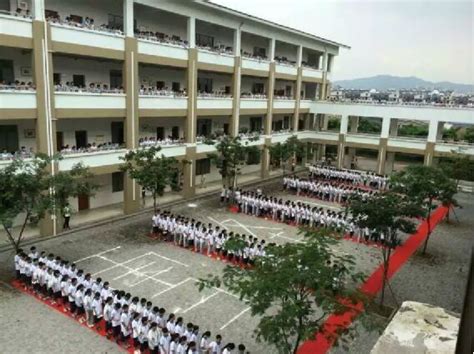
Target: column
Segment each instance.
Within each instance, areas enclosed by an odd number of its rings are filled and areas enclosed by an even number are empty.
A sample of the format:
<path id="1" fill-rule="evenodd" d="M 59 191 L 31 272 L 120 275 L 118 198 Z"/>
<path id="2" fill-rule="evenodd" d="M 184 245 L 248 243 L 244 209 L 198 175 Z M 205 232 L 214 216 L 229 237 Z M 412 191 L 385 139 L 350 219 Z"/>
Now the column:
<path id="1" fill-rule="evenodd" d="M 358 130 L 359 118 L 358 116 L 350 116 L 349 119 L 348 129 L 348 133 L 352 133 L 353 134 L 357 133 Z M 346 168 L 351 168 L 352 162 L 355 159 L 356 155 L 356 148 L 352 147 L 349 147 L 348 150 L 347 158 L 345 159 L 344 166 Z"/>
<path id="2" fill-rule="evenodd" d="M 126 37 L 133 37 L 134 35 L 134 1 L 132 0 L 124 0 L 123 3 L 123 19 L 124 33 Z"/>
<path id="3" fill-rule="evenodd" d="M 350 116 L 349 119 L 349 127 L 348 132 L 351 133 L 356 133 L 358 132 L 359 118 L 358 116 Z"/>
<path id="4" fill-rule="evenodd" d="M 320 99 L 325 100 L 326 100 L 327 91 L 327 66 L 328 54 L 326 50 L 323 55 L 322 63 L 323 77 L 323 81 L 321 85 L 320 95 Z"/>
<path id="5" fill-rule="evenodd" d="M 387 152 L 386 157 L 384 174 L 387 175 L 391 174 L 393 171 L 394 170 L 395 154 L 394 152 Z"/>
<path id="6" fill-rule="evenodd" d="M 264 129 L 264 135 L 270 135 L 272 131 L 273 108 L 274 89 L 275 79 L 275 63 L 273 60 L 270 64 L 270 68 L 267 87 L 268 87 L 267 94 L 267 111 Z"/>
<path id="7" fill-rule="evenodd" d="M 186 146 L 186 161 L 183 167 L 184 171 L 183 188 L 182 193 L 184 198 L 191 198 L 195 196 L 195 192 L 196 188 L 195 186 L 196 164 L 196 146 Z"/>
<path id="8" fill-rule="evenodd" d="M 138 148 L 139 131 L 138 98 L 138 70 L 137 51 L 137 40 L 128 34 L 125 38 L 125 47 L 124 78 L 126 97 L 126 112 L 124 128 L 125 128 L 125 136 L 126 148 L 131 150 Z M 136 181 L 127 174 L 124 177 L 124 201 L 123 206 L 125 214 L 131 214 L 137 212 L 140 207 L 140 187 Z M 130 15 L 129 11 L 127 15 Z"/>
<path id="9" fill-rule="evenodd" d="M 56 127 L 56 123 L 53 115 L 54 111 L 54 96 L 52 58 L 49 24 L 45 21 L 44 14 L 44 0 L 34 0 L 32 4 L 34 18 L 32 23 L 33 31 L 33 41 L 32 64 L 34 79 L 36 86 L 37 111 L 36 128 L 36 151 L 51 156 L 55 154 Z M 55 235 L 60 231 L 57 227 L 56 216 L 47 213 L 39 223 L 40 235 L 42 236 Z M 53 164 L 47 167 L 48 171 L 53 175 L 57 170 L 57 166 Z"/>
<path id="10" fill-rule="evenodd" d="M 303 48 L 302 46 L 298 46 L 297 53 L 297 64 L 298 68 L 297 71 L 297 76 L 295 92 L 295 105 L 293 119 L 293 131 L 296 132 L 298 131 L 298 127 L 300 111 L 301 92 L 302 82 L 302 69 L 301 65 L 302 61 L 302 54 Z"/>
<path id="11" fill-rule="evenodd" d="M 234 31 L 234 70 L 232 80 L 232 84 L 233 104 L 231 121 L 230 128 L 230 134 L 234 136 L 238 135 L 239 131 L 240 104 L 241 84 L 241 66 L 242 64 L 240 52 L 241 40 L 241 32 L 239 28 Z"/>
<path id="12" fill-rule="evenodd" d="M 198 53 L 196 48 L 188 48 L 187 86 L 188 99 L 187 104 L 187 114 L 185 128 L 185 135 L 186 143 L 192 144 L 195 143 L 196 132 L 197 114 L 197 78 L 198 74 L 197 65 L 197 57 Z"/>
<path id="13" fill-rule="evenodd" d="M 379 140 L 379 150 L 377 162 L 377 167 L 376 172 L 379 174 L 384 174 L 385 169 L 385 165 L 387 154 L 387 152 L 388 138 L 382 138 L 382 136 Z"/>
<path id="14" fill-rule="evenodd" d="M 187 20 L 187 39 L 189 47 L 190 48 L 195 48 L 195 41 L 196 37 L 195 30 L 195 18 L 193 17 L 188 17 Z"/>
<path id="15" fill-rule="evenodd" d="M 271 137 L 266 136 L 265 139 L 264 144 L 262 148 L 262 152 L 261 156 L 262 160 L 261 165 L 261 178 L 264 179 L 269 177 L 270 173 L 270 155 L 269 148 L 271 145 Z"/>
<path id="16" fill-rule="evenodd" d="M 434 157 L 435 150 L 435 146 L 439 135 L 442 130 L 444 123 L 432 119 L 429 123 L 429 130 L 425 150 L 424 161 L 424 165 L 428 166 L 432 166 Z"/>
<path id="17" fill-rule="evenodd" d="M 276 41 L 275 38 L 271 38 L 269 41 L 269 60 L 272 62 L 274 62 L 275 58 L 276 45 Z"/>

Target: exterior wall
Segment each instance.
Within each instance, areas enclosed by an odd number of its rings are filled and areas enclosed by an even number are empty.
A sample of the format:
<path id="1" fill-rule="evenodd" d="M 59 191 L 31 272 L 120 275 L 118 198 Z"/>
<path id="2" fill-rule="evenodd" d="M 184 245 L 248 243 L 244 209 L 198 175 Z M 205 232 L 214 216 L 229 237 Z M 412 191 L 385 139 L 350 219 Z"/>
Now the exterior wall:
<path id="1" fill-rule="evenodd" d="M 254 47 L 266 48 L 267 57 L 269 57 L 269 40 L 270 39 L 259 36 L 244 32 L 242 33 L 241 42 L 241 48 L 243 52 L 253 53 Z"/>
<path id="2" fill-rule="evenodd" d="M 297 48 L 293 45 L 287 43 L 281 42 L 277 42 L 276 44 L 275 55 L 277 56 L 281 56 L 285 57 L 289 60 L 296 61 L 297 52 Z"/>
<path id="3" fill-rule="evenodd" d="M 19 49 L 12 48 L 0 46 L 0 59 L 9 60 L 13 60 L 14 75 L 14 79 L 23 82 L 33 82 L 32 69 L 32 56 L 31 51 L 26 51 Z M 22 75 L 22 68 L 27 68 L 32 75 Z"/>
<path id="4" fill-rule="evenodd" d="M 86 86 L 87 86 L 91 83 L 98 83 L 110 85 L 110 70 L 122 70 L 124 66 L 120 63 L 111 61 L 101 61 L 92 59 L 80 58 L 75 58 L 63 56 L 53 56 L 53 67 L 54 73 L 61 73 L 61 82 L 64 84 L 73 80 L 73 75 L 84 75 Z"/>
<path id="5" fill-rule="evenodd" d="M 186 88 L 186 74 L 185 70 L 175 69 L 170 68 L 158 67 L 146 65 L 141 65 L 139 68 L 139 85 L 150 85 L 155 86 L 157 81 L 164 81 L 166 87 L 171 90 L 172 84 L 174 82 L 179 82 L 180 84 L 181 90 Z"/>
<path id="6" fill-rule="evenodd" d="M 62 132 L 63 132 L 64 145 L 68 145 L 71 147 L 76 145 L 75 135 L 75 131 L 87 130 L 87 142 L 91 144 L 94 143 L 99 144 L 111 142 L 112 138 L 111 131 L 111 123 L 123 121 L 122 119 L 97 119 L 92 121 L 89 119 L 58 119 L 56 130 Z"/>
<path id="7" fill-rule="evenodd" d="M 227 75 L 210 72 L 199 71 L 198 74 L 198 79 L 205 78 L 212 79 L 213 83 L 212 85 L 213 91 L 218 90 L 224 90 L 225 86 L 229 86 L 232 87 L 232 80 L 231 75 Z"/>
<path id="8" fill-rule="evenodd" d="M 180 131 L 180 138 L 184 138 L 184 123 L 185 123 L 183 118 L 169 117 L 161 117 L 159 118 L 142 118 L 140 121 L 140 131 L 139 136 L 140 138 L 151 137 L 156 137 L 156 133 L 157 127 L 164 127 L 165 136 L 172 135 L 172 127 L 178 126 Z"/>
<path id="9" fill-rule="evenodd" d="M 150 7 L 136 4 L 134 8 L 134 15 L 137 22 L 137 26 L 140 31 L 145 31 L 160 32 L 169 35 L 177 35 L 182 39 L 186 39 L 187 33 L 187 21 L 186 17 L 163 11 L 158 11 Z"/>
<path id="10" fill-rule="evenodd" d="M 233 47 L 233 30 L 226 27 L 216 25 L 212 23 L 202 22 L 204 21 L 196 20 L 196 34 L 201 34 L 210 36 L 214 37 L 214 45 L 223 44 L 227 46 Z"/>
<path id="11" fill-rule="evenodd" d="M 96 26 L 108 23 L 108 14 L 112 14 L 118 16 L 123 16 L 122 5 L 123 1 L 109 0 L 103 0 L 99 1 L 93 0 L 68 1 L 60 0 L 45 0 L 45 9 L 50 10 L 57 11 L 62 19 L 64 19 L 72 14 L 84 17 L 92 17 Z"/>
<path id="12" fill-rule="evenodd" d="M 37 149 L 37 144 L 36 137 L 30 138 L 26 137 L 25 130 L 33 130 L 36 134 L 36 125 L 35 120 L 12 120 L 4 121 L 0 120 L 0 125 L 13 125 L 17 126 L 18 136 L 18 144 L 19 148 L 24 147 L 29 151 L 31 147 L 36 153 Z"/>
<path id="13" fill-rule="evenodd" d="M 267 91 L 267 87 L 268 79 L 256 77 L 243 76 L 241 80 L 241 93 L 250 93 L 252 92 L 253 84 L 258 83 L 260 83 L 264 85 L 264 90 L 265 94 Z"/>

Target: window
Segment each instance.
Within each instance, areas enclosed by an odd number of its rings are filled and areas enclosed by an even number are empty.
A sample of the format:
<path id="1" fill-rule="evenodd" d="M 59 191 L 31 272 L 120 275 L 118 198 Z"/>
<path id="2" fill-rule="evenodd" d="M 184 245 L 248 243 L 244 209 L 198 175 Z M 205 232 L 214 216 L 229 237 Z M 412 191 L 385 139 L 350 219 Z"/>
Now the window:
<path id="1" fill-rule="evenodd" d="M 308 65 L 312 66 L 313 67 L 318 68 L 319 66 L 319 55 L 314 53 L 308 53 Z"/>
<path id="2" fill-rule="evenodd" d="M 45 16 L 47 19 L 50 18 L 55 19 L 59 19 L 59 15 L 57 11 L 50 10 L 46 9 L 45 12 Z"/>
<path id="3" fill-rule="evenodd" d="M 196 45 L 204 47 L 209 47 L 213 48 L 214 46 L 214 37 L 211 36 L 198 33 L 196 33 Z"/>
<path id="4" fill-rule="evenodd" d="M 110 88 L 118 88 L 122 87 L 123 83 L 122 75 L 122 71 L 120 70 L 110 70 Z"/>
<path id="5" fill-rule="evenodd" d="M 266 48 L 258 47 L 254 47 L 253 54 L 255 56 L 263 58 L 266 58 Z"/>
<path id="6" fill-rule="evenodd" d="M 120 192 L 124 190 L 124 173 L 122 172 L 115 172 L 113 173 L 112 174 L 112 192 Z"/>
<path id="7" fill-rule="evenodd" d="M 212 93 L 213 87 L 213 80 L 208 78 L 198 78 L 198 91 L 201 92 Z"/>
<path id="8" fill-rule="evenodd" d="M 283 129 L 290 129 L 290 118 L 289 116 L 285 116 L 283 122 Z"/>
<path id="9" fill-rule="evenodd" d="M 196 173 L 197 177 L 199 175 L 209 174 L 210 172 L 211 162 L 209 158 L 204 159 L 196 160 Z"/>
<path id="10" fill-rule="evenodd" d="M 54 85 L 58 85 L 61 84 L 61 74 L 59 73 L 53 73 L 53 79 Z"/>
<path id="11" fill-rule="evenodd" d="M 262 83 L 254 83 L 252 89 L 252 93 L 255 94 L 263 94 L 264 92 L 264 84 Z"/>
<path id="12" fill-rule="evenodd" d="M 83 75 L 73 75 L 73 82 L 74 86 L 79 87 L 85 87 L 85 76 Z"/>
<path id="13" fill-rule="evenodd" d="M 181 90 L 180 87 L 180 82 L 173 82 L 172 85 L 172 91 L 175 92 L 179 92 Z"/>

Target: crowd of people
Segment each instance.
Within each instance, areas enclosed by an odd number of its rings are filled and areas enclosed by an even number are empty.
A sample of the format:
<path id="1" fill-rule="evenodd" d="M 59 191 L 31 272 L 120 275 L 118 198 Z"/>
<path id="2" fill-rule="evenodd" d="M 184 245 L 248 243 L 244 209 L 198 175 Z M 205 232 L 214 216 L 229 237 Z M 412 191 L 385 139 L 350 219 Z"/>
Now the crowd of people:
<path id="1" fill-rule="evenodd" d="M 198 93 L 198 97 L 203 98 L 232 98 L 232 94 L 224 92 L 226 91 L 224 90 L 214 90 L 211 92 L 203 91 L 199 91 Z"/>
<path id="2" fill-rule="evenodd" d="M 211 223 L 204 223 L 193 218 L 189 218 L 182 215 L 176 215 L 168 211 L 157 211 L 152 218 L 153 234 L 161 237 L 167 241 L 174 242 L 175 245 L 190 249 L 209 256 L 214 255 L 218 258 L 245 265 L 250 265 L 254 264 L 256 258 L 265 255 L 266 242 L 251 235 L 239 234 L 225 229 Z"/>
<path id="3" fill-rule="evenodd" d="M 233 55 L 233 47 L 224 44 L 220 44 L 212 46 L 203 44 L 196 43 L 196 47 L 201 49 L 204 50 L 216 53 L 221 54 Z"/>
<path id="4" fill-rule="evenodd" d="M 169 136 L 163 139 L 158 139 L 154 137 L 150 137 L 140 138 L 139 141 L 139 146 L 142 147 L 160 146 L 167 145 L 181 145 L 185 143 L 185 142 L 183 138 L 177 139 L 175 139 L 171 136 Z"/>
<path id="5" fill-rule="evenodd" d="M 314 179 L 321 179 L 347 183 L 355 185 L 361 185 L 380 190 L 384 190 L 389 188 L 389 177 L 376 174 L 372 172 L 365 172 L 353 170 L 339 169 L 333 167 L 320 164 L 316 164 L 309 167 L 310 177 Z"/>
<path id="6" fill-rule="evenodd" d="M 35 153 L 33 148 L 31 146 L 28 150 L 25 146 L 22 146 L 19 150 L 13 153 L 6 150 L 3 150 L 0 154 L 0 160 L 10 160 L 19 158 L 22 159 L 34 157 Z"/>
<path id="7" fill-rule="evenodd" d="M 67 144 L 61 148 L 60 152 L 64 155 L 72 154 L 85 153 L 90 153 L 104 151 L 117 150 L 123 147 L 119 144 L 110 142 L 98 144 L 94 142 L 88 144 L 84 147 L 69 146 L 69 144 Z"/>
<path id="8" fill-rule="evenodd" d="M 246 92 L 242 92 L 241 95 L 242 98 L 259 99 L 267 99 L 267 97 L 266 93 L 256 93 Z"/>
<path id="9" fill-rule="evenodd" d="M 51 23 L 59 24 L 63 26 L 67 26 L 84 29 L 105 32 L 112 34 L 118 35 L 122 35 L 124 34 L 121 26 L 114 26 L 110 24 L 106 24 L 96 25 L 94 19 L 90 17 L 72 16 L 67 16 L 63 19 L 55 12 L 47 13 L 47 21 Z"/>
<path id="10" fill-rule="evenodd" d="M 26 81 L 15 80 L 13 81 L 1 80 L 0 83 L 0 90 L 3 91 L 33 91 L 37 88 L 36 87 L 31 81 L 26 82 Z"/>
<path id="11" fill-rule="evenodd" d="M 145 298 L 140 298 L 122 290 L 113 289 L 108 281 L 99 278 L 93 279 L 90 273 L 86 273 L 71 262 L 51 253 L 47 254 L 43 250 L 40 254 L 33 245 L 28 254 L 20 249 L 14 258 L 14 263 L 17 279 L 22 282 L 25 289 L 32 292 L 45 301 L 49 301 L 54 306 L 62 307 L 64 312 L 69 312 L 82 323 L 86 322 L 89 327 L 99 330 L 105 326 L 108 339 L 113 339 L 119 344 L 126 348 L 133 347 L 142 353 L 179 354 L 242 354 L 247 353 L 244 344 L 237 346 L 233 343 L 223 345 L 222 336 L 218 334 L 212 339 L 210 331 L 205 331 L 201 334 L 199 326 L 190 322 L 186 324 L 182 317 L 177 317 L 174 313 L 167 314 L 166 308 L 160 308 Z"/>
<path id="12" fill-rule="evenodd" d="M 364 199 L 377 192 L 375 190 L 371 190 L 367 188 L 361 188 L 356 185 L 348 185 L 342 182 L 336 181 L 327 182 L 311 178 L 299 178 L 295 176 L 283 177 L 283 188 L 288 191 L 294 192 L 298 195 L 304 194 L 308 196 L 331 202 L 342 204 L 346 203 L 351 196 L 355 195 L 359 195 Z"/>
<path id="13" fill-rule="evenodd" d="M 186 48 L 188 47 L 188 41 L 183 39 L 179 36 L 175 35 L 169 35 L 161 32 L 145 31 L 136 30 L 135 33 L 136 37 L 138 38 L 152 41 L 180 46 Z"/>
<path id="14" fill-rule="evenodd" d="M 167 87 L 161 88 L 159 88 L 156 86 L 141 85 L 139 92 L 140 95 L 162 96 L 167 97 L 187 97 L 187 92 L 185 88 L 179 91 L 171 90 Z"/>
<path id="15" fill-rule="evenodd" d="M 56 92 L 75 92 L 80 93 L 84 92 L 91 93 L 102 93 L 123 94 L 124 90 L 123 86 L 117 87 L 111 87 L 107 84 L 101 83 L 89 83 L 89 85 L 83 86 L 78 86 L 71 82 L 63 83 L 59 83 L 54 86 Z"/>

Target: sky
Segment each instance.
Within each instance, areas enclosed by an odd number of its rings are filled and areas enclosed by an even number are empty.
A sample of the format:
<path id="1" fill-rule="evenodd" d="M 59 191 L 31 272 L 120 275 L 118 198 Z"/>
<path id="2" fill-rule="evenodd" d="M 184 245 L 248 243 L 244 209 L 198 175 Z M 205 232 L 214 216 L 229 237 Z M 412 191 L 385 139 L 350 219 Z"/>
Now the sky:
<path id="1" fill-rule="evenodd" d="M 447 81 L 470 84 L 474 84 L 474 0 L 210 0 L 216 3 L 351 46 L 350 50 L 342 49 L 335 61 L 333 76 L 335 80 L 359 78 L 383 74 L 398 76 L 414 76 L 431 81 Z"/>

